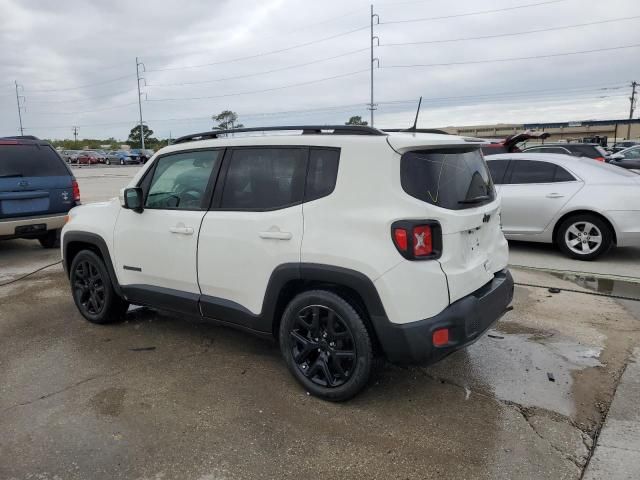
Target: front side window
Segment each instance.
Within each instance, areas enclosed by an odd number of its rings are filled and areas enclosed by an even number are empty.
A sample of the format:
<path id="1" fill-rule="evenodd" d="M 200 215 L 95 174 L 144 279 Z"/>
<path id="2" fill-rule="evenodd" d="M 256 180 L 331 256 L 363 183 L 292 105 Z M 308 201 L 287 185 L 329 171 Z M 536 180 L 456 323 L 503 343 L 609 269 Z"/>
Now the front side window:
<path id="1" fill-rule="evenodd" d="M 472 208 L 491 202 L 495 199 L 495 191 L 487 165 L 482 156 L 480 149 L 476 147 L 464 147 L 462 148 L 448 148 L 407 152 L 401 157 L 401 183 L 405 192 L 413 197 L 436 206 L 453 210 Z"/>
<path id="2" fill-rule="evenodd" d="M 214 150 L 177 153 L 158 158 L 150 183 L 146 197 L 145 207 L 153 209 L 165 209 L 198 210 L 205 207 L 204 203 L 211 173 L 217 166 L 220 161 L 220 151 Z"/>
<path id="3" fill-rule="evenodd" d="M 622 153 L 625 159 L 636 159 L 640 158 L 640 148 L 634 148 Z"/>
<path id="4" fill-rule="evenodd" d="M 306 172 L 306 149 L 300 148 L 244 148 L 233 149 L 222 195 L 221 208 L 239 210 L 272 210 L 286 207 L 302 202 L 303 198 Z"/>

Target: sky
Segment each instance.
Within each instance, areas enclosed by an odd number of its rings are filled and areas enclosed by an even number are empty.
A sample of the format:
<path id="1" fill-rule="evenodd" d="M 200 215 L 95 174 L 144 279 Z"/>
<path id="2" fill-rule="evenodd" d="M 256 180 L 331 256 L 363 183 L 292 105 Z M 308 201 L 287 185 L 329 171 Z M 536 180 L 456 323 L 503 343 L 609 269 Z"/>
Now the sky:
<path id="1" fill-rule="evenodd" d="M 212 129 L 211 116 L 225 110 L 235 111 L 245 126 L 308 124 L 342 124 L 355 114 L 370 121 L 370 0 L 206 0 L 137 2 L 128 0 L 0 0 L 0 136 L 20 133 L 14 81 L 18 83 L 24 133 L 52 139 L 73 138 L 73 127 L 77 125 L 79 138 L 125 138 L 139 120 L 136 67 L 136 56 L 140 61 L 143 119 L 160 139 Z M 375 18 L 374 79 L 375 127 L 400 128 L 412 125 L 419 96 L 424 96 L 418 124 L 422 128 L 500 123 L 524 123 L 628 118 L 631 80 L 640 80 L 640 0 L 413 0 L 381 0 L 373 3 Z"/>

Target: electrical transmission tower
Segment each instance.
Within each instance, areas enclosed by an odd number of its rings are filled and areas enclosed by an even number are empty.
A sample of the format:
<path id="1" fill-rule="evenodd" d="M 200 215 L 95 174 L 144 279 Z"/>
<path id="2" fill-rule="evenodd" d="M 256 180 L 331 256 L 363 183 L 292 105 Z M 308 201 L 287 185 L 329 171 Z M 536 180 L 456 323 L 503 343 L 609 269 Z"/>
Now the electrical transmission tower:
<path id="1" fill-rule="evenodd" d="M 374 63 L 379 67 L 379 59 L 374 56 L 374 42 L 377 42 L 377 46 L 379 46 L 379 38 L 374 35 L 374 18 L 377 26 L 379 23 L 379 15 L 375 14 L 373 8 L 373 3 L 370 8 L 370 101 L 369 105 L 370 115 L 370 126 L 374 127 L 374 111 L 377 105 L 374 102 Z"/>
<path id="2" fill-rule="evenodd" d="M 25 107 L 26 98 L 24 95 L 20 95 L 19 92 L 20 90 L 24 91 L 23 86 L 19 85 L 16 79 L 15 86 L 18 115 L 19 117 L 20 135 L 24 135 L 22 119 L 22 111 Z"/>

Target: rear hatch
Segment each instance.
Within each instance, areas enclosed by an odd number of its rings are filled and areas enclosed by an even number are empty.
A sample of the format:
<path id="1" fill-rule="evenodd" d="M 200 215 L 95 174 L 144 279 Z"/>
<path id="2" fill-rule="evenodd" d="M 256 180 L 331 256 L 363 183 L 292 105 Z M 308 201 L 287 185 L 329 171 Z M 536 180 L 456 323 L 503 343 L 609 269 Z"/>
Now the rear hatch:
<path id="1" fill-rule="evenodd" d="M 27 142 L 0 139 L 0 219 L 7 219 L 19 217 L 60 213 L 65 213 L 75 205 L 73 193 L 72 174 L 60 156 L 47 143 Z"/>
<path id="2" fill-rule="evenodd" d="M 507 259 L 507 246 L 501 231 L 499 216 L 499 203 L 488 169 L 478 145 L 460 145 L 405 151 L 401 158 L 401 181 L 404 192 L 430 205 L 425 210 L 426 218 L 438 220 L 442 230 L 442 254 L 438 260 L 447 278 L 451 303 L 476 290 L 492 280 L 496 271 L 505 268 Z"/>

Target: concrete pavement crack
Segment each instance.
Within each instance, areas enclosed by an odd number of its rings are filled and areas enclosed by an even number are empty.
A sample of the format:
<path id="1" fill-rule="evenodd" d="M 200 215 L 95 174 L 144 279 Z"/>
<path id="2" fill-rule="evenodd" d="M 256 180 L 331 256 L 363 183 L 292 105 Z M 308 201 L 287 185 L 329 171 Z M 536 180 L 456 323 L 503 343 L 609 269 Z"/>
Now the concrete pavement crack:
<path id="1" fill-rule="evenodd" d="M 78 381 L 63 388 L 43 395 L 36 398 L 7 407 L 0 411 L 1 414 L 19 407 L 30 405 L 34 403 L 54 396 L 72 389 L 99 378 L 106 378 L 116 376 L 139 367 L 139 366 L 120 370 L 106 374 L 99 374 Z M 171 362 L 175 363 L 207 353 L 214 342 L 213 337 L 207 341 L 203 350 L 187 354 L 175 359 L 164 359 L 157 362 L 149 362 L 158 365 L 167 362 Z"/>

